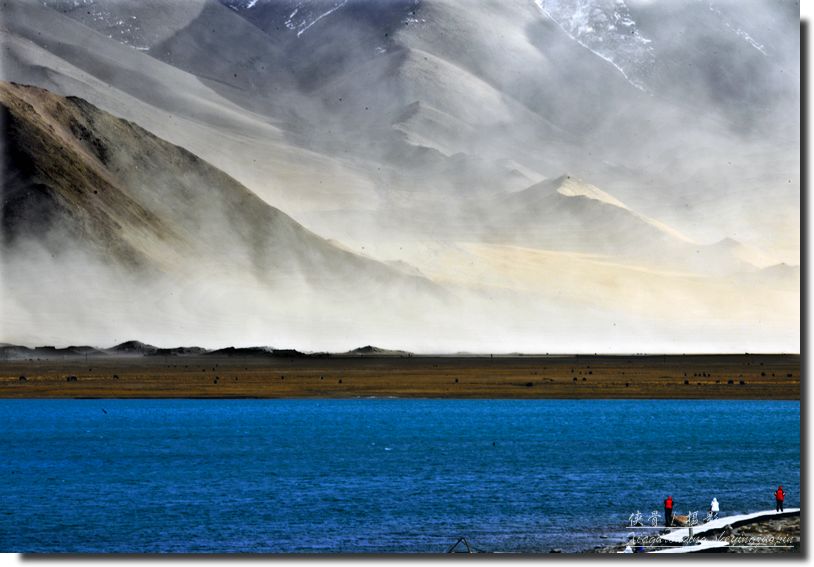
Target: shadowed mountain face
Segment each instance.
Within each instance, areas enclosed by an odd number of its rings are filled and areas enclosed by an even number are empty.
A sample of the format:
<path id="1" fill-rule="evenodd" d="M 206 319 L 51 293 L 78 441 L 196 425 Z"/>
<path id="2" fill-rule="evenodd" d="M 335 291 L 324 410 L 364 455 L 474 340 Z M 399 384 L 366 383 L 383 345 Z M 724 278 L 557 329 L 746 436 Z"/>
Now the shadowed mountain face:
<path id="1" fill-rule="evenodd" d="M 182 148 L 171 145 L 130 122 L 118 119 L 75 97 L 64 98 L 36 88 L 7 83 L 0 85 L 0 102 L 3 114 L 5 179 L 3 197 L 3 237 L 6 248 L 34 240 L 54 255 L 77 247 L 109 262 L 154 271 L 174 269 L 190 260 L 253 273 L 270 283 L 290 277 L 301 277 L 303 282 L 346 283 L 356 278 L 389 284 L 404 278 L 385 267 L 342 250 L 315 235 L 217 169 Z"/>

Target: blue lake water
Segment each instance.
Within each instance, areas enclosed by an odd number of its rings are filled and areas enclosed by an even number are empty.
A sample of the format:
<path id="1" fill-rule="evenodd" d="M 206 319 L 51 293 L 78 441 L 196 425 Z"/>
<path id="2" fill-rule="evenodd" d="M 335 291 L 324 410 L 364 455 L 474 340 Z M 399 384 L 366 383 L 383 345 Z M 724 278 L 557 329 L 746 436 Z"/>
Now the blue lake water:
<path id="1" fill-rule="evenodd" d="M 705 510 L 713 495 L 719 499 L 723 515 L 773 508 L 772 492 L 780 482 L 787 491 L 787 506 L 799 506 L 800 462 L 800 403 L 771 401 L 603 400 L 443 400 L 363 399 L 345 400 L 0 400 L 0 552 L 442 552 L 461 535 L 483 551 L 546 552 L 555 546 L 571 552 L 614 541 L 599 538 L 600 534 L 622 535 L 631 512 L 659 510 L 668 493 L 676 499 L 676 511 Z"/>

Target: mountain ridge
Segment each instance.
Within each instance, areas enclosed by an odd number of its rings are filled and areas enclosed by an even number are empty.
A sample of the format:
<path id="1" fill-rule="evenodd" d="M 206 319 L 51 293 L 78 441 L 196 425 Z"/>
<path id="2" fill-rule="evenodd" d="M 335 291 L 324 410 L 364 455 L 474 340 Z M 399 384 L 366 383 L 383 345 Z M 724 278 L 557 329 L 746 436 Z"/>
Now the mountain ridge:
<path id="1" fill-rule="evenodd" d="M 104 113 L 77 96 L 62 98 L 42 89 L 0 82 L 0 100 L 6 120 L 6 161 L 9 180 L 4 189 L 3 241 L 10 245 L 25 237 L 36 238 L 53 251 L 64 250 L 64 236 L 108 258 L 117 258 L 126 264 L 140 268 L 152 263 L 156 268 L 182 262 L 184 256 L 205 253 L 275 278 L 268 270 L 313 270 L 338 270 L 344 278 L 355 270 L 369 270 L 375 275 L 410 281 L 387 267 L 331 245 L 277 209 L 265 203 L 240 184 L 181 147 L 169 144 L 134 124 Z M 244 259 L 232 252 L 233 244 L 246 251 Z M 71 222 L 59 223 L 60 217 L 71 218 Z M 56 230 L 61 238 L 47 237 Z M 215 224 L 217 232 L 206 226 Z"/>

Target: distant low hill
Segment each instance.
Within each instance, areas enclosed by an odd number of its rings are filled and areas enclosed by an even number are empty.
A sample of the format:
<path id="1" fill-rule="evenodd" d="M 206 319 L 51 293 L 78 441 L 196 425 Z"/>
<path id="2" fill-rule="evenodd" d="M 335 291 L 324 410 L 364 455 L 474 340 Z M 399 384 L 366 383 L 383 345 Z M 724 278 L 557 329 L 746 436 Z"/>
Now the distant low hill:
<path id="1" fill-rule="evenodd" d="M 393 356 L 409 356 L 413 354 L 406 351 L 385 349 L 371 345 L 367 345 L 350 351 L 346 354 L 370 355 Z"/>
<path id="2" fill-rule="evenodd" d="M 5 343 L 0 346 L 0 360 L 17 360 L 43 358 L 90 357 L 134 357 L 179 356 L 238 357 L 251 358 L 301 358 L 310 357 L 321 358 L 333 354 L 323 352 L 310 354 L 294 349 L 278 349 L 266 346 L 242 347 L 228 347 L 212 350 L 201 347 L 185 346 L 163 348 L 135 340 L 130 340 L 105 349 L 88 346 L 72 346 L 61 348 L 50 346 L 29 347 Z M 393 350 L 367 345 L 338 355 L 383 356 L 412 356 L 412 353 L 401 350 Z"/>
<path id="3" fill-rule="evenodd" d="M 25 346 L 9 344 L 3 344 L 0 348 L 0 360 L 40 359 L 45 358 L 86 357 L 98 357 L 107 355 L 106 351 L 89 346 L 71 346 L 63 348 L 57 348 L 53 346 L 39 346 L 31 348 Z"/>
<path id="4" fill-rule="evenodd" d="M 122 343 L 108 349 L 109 352 L 121 355 L 146 356 L 172 356 L 195 355 L 204 354 L 209 351 L 205 348 L 193 346 L 183 346 L 168 348 L 162 348 L 134 340 L 130 340 Z"/>
<path id="5" fill-rule="evenodd" d="M 275 349 L 268 347 L 228 347 L 207 352 L 207 356 L 247 357 L 266 357 L 289 358 L 296 358 L 305 357 L 309 355 L 293 349 Z"/>
<path id="6" fill-rule="evenodd" d="M 119 354 L 138 355 L 155 354 L 159 349 L 158 347 L 140 342 L 141 341 L 132 340 L 121 343 L 110 348 L 109 351 Z"/>
<path id="7" fill-rule="evenodd" d="M 153 354 L 163 356 L 173 356 L 196 355 L 204 354 L 208 352 L 208 349 L 192 346 L 189 347 L 160 348 Z"/>

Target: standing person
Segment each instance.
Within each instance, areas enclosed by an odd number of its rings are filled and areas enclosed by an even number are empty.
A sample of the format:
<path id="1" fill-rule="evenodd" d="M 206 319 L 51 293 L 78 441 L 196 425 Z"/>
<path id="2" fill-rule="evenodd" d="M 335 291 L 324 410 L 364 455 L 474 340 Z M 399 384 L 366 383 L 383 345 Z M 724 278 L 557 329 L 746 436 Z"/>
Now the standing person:
<path id="1" fill-rule="evenodd" d="M 718 519 L 719 513 L 719 504 L 717 500 L 717 498 L 713 497 L 713 498 L 710 505 L 710 515 L 712 520 L 717 519 Z"/>
<path id="2" fill-rule="evenodd" d="M 784 498 L 784 493 L 782 485 L 780 485 L 777 490 L 774 494 L 776 499 L 776 512 L 783 512 Z"/>
<path id="3" fill-rule="evenodd" d="M 672 496 L 668 496 L 664 501 L 665 519 L 665 525 L 669 527 L 673 525 L 673 512 L 674 504 Z"/>

